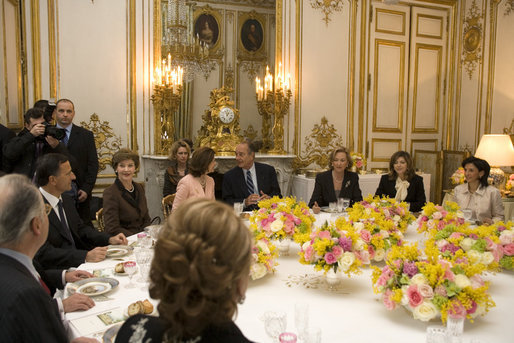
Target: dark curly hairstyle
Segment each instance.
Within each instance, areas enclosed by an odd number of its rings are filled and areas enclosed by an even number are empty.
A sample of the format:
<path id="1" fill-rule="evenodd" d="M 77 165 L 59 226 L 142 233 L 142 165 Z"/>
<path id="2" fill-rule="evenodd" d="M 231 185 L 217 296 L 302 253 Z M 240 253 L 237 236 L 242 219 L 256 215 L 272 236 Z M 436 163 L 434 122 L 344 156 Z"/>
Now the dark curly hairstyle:
<path id="1" fill-rule="evenodd" d="M 214 160 L 215 154 L 214 150 L 208 147 L 200 147 L 199 149 L 195 150 L 190 161 L 189 166 L 189 173 L 196 177 L 200 177 L 203 174 L 207 172 L 210 163 Z"/>
<path id="2" fill-rule="evenodd" d="M 479 180 L 480 184 L 484 187 L 488 187 L 488 180 L 490 172 L 490 166 L 488 162 L 482 159 L 472 156 L 469 157 L 465 159 L 464 159 L 461 165 L 464 169 L 467 164 L 472 164 L 477 168 L 479 172 L 481 171 L 485 172 Z"/>
<path id="3" fill-rule="evenodd" d="M 396 180 L 398 176 L 394 168 L 395 163 L 400 157 L 404 158 L 407 164 L 407 169 L 405 173 L 405 177 L 407 181 L 410 181 L 415 174 L 415 170 L 414 168 L 413 161 L 410 154 L 408 152 L 404 151 L 396 151 L 391 157 L 389 164 L 389 179 L 392 180 Z"/>
<path id="4" fill-rule="evenodd" d="M 239 289 L 239 283 L 249 276 L 251 260 L 251 234 L 244 224 L 235 214 L 232 208 L 223 203 L 205 199 L 189 199 L 170 216 L 161 231 L 156 245 L 150 273 L 150 296 L 155 299 L 159 299 L 158 312 L 166 324 L 168 338 L 196 337 L 208 326 L 230 321 L 237 310 L 237 302 L 243 296 Z"/>

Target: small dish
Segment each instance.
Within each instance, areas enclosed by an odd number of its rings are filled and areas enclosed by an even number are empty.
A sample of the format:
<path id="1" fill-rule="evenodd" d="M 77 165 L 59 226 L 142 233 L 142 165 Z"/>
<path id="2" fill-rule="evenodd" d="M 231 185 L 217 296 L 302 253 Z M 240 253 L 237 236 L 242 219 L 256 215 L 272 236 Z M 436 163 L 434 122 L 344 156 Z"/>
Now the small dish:
<path id="1" fill-rule="evenodd" d="M 328 213 L 338 213 L 337 208 L 333 209 L 332 209 L 327 206 L 323 206 L 322 208 L 321 206 L 321 211 Z"/>
<path id="2" fill-rule="evenodd" d="M 132 252 L 133 248 L 134 247 L 123 245 L 109 245 L 107 251 L 106 256 L 108 257 L 115 258 L 125 256 Z"/>
<path id="3" fill-rule="evenodd" d="M 67 290 L 70 295 L 77 293 L 82 294 L 89 296 L 95 296 L 107 293 L 114 289 L 119 285 L 119 281 L 113 278 L 91 278 L 87 279 L 84 279 L 67 285 Z"/>

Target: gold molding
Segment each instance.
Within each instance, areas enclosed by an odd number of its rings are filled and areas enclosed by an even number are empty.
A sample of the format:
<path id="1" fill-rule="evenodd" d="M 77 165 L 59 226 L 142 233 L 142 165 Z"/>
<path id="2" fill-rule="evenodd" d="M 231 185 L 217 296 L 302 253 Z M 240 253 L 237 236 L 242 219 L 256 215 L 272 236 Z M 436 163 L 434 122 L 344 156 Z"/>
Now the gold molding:
<path id="1" fill-rule="evenodd" d="M 424 14 L 418 14 L 417 18 L 416 31 L 416 36 L 419 37 L 429 38 L 442 39 L 443 35 L 443 21 L 443 17 L 439 16 L 430 15 Z M 435 19 L 440 21 L 440 35 L 438 36 L 426 34 L 423 34 L 419 33 L 419 18 Z"/>
<path id="2" fill-rule="evenodd" d="M 438 143 L 438 139 L 411 139 L 409 152 L 412 156 L 414 152 L 413 148 L 415 143 L 434 143 L 434 147 L 433 150 L 435 151 L 439 149 L 437 149 Z"/>
<path id="3" fill-rule="evenodd" d="M 41 99 L 41 70 L 40 41 L 40 19 L 39 4 L 39 0 L 31 0 L 31 18 L 32 40 L 32 51 L 33 73 L 34 98 L 34 102 Z"/>
<path id="4" fill-rule="evenodd" d="M 414 84 L 412 110 L 412 118 L 411 133 L 439 133 L 440 104 L 441 100 L 440 98 L 441 94 L 441 83 L 440 76 L 441 78 L 442 60 L 442 46 L 427 44 L 417 43 L 415 49 Z M 435 109 L 436 107 L 435 116 L 435 127 L 431 128 L 416 128 L 417 102 L 418 78 L 419 56 L 419 52 L 421 49 L 437 51 L 437 62 L 436 96 L 435 103 L 436 101 Z"/>
<path id="5" fill-rule="evenodd" d="M 49 78 L 50 98 L 57 99 L 57 87 L 56 64 L 56 46 L 55 23 L 55 0 L 47 0 L 48 12 L 48 34 L 49 56 Z"/>
<path id="6" fill-rule="evenodd" d="M 378 8 L 376 9 L 375 22 L 375 32 L 397 35 L 405 36 L 406 22 L 406 13 L 404 12 L 386 9 Z M 400 15 L 402 18 L 402 28 L 401 32 L 399 31 L 388 30 L 380 29 L 378 27 L 378 14 L 380 13 L 384 13 L 389 14 Z"/>
<path id="7" fill-rule="evenodd" d="M 386 132 L 399 133 L 403 132 L 403 119 L 404 97 L 404 93 L 405 63 L 405 42 L 397 41 L 393 41 L 382 39 L 375 39 L 375 50 L 374 54 L 375 56 L 374 65 L 373 96 L 373 120 L 372 124 L 373 132 Z M 395 128 L 387 128 L 377 127 L 377 107 L 378 73 L 379 45 L 396 47 L 400 48 L 400 59 L 399 82 L 398 94 L 399 94 L 398 104 L 397 127 Z"/>
<path id="8" fill-rule="evenodd" d="M 342 11 L 343 5 L 343 0 L 333 0 L 329 1 L 325 0 L 310 0 L 311 7 L 314 9 L 319 9 L 323 12 L 324 16 L 323 21 L 325 21 L 326 26 L 328 26 L 328 24 L 331 20 L 330 17 L 334 12 L 338 12 Z"/>
<path id="9" fill-rule="evenodd" d="M 347 140 L 346 144 L 349 150 L 353 150 L 354 144 L 354 101 L 355 79 L 355 69 L 356 53 L 355 49 L 356 43 L 356 34 L 350 34 L 350 44 L 348 48 L 349 63 L 348 96 L 349 100 L 347 104 L 348 108 L 347 121 Z M 350 7 L 351 5 L 351 17 L 350 19 L 351 27 L 349 28 L 349 32 L 355 32 L 356 24 L 356 15 L 357 7 L 355 1 L 352 1 Z"/>
<path id="10" fill-rule="evenodd" d="M 481 63 L 482 57 L 482 49 L 481 45 L 483 44 L 481 37 L 483 28 L 482 22 L 484 14 L 479 9 L 476 3 L 476 0 L 473 0 L 467 16 L 464 20 L 463 47 L 463 51 L 462 62 L 465 68 L 469 78 L 471 80 L 474 72 L 479 64 Z"/>
<path id="11" fill-rule="evenodd" d="M 296 21 L 295 30 L 295 74 L 294 83 L 295 81 L 294 90 L 294 131 L 293 154 L 298 155 L 301 153 L 300 137 L 301 124 L 300 120 L 301 108 L 301 91 L 300 86 L 302 81 L 301 74 L 302 67 L 301 66 L 301 55 L 303 51 L 303 45 L 301 44 L 303 35 L 302 27 L 301 23 L 303 18 L 303 13 L 302 9 L 303 2 L 299 1 L 295 1 L 295 23 Z"/>
<path id="12" fill-rule="evenodd" d="M 375 143 L 397 143 L 397 148 L 394 150 L 397 151 L 401 150 L 401 147 L 402 139 L 394 139 L 376 138 L 372 138 L 371 141 L 371 154 L 368 158 L 368 161 L 373 162 L 388 162 L 390 161 L 390 157 L 384 158 L 375 158 L 374 155 L 374 149 Z"/>
<path id="13" fill-rule="evenodd" d="M 490 29 L 489 56 L 488 79 L 487 84 L 486 107 L 485 120 L 485 124 L 484 133 L 490 133 L 491 128 L 492 108 L 493 104 L 494 84 L 495 71 L 494 67 L 495 65 L 496 49 L 496 34 L 497 28 L 498 6 L 501 0 L 493 0 L 491 8 Z M 514 0 L 510 0 L 506 2 L 506 6 L 510 6 L 511 10 L 514 10 Z M 510 11 L 504 13 L 504 15 L 510 14 Z"/>
<path id="14" fill-rule="evenodd" d="M 136 10 L 135 5 L 137 0 L 128 0 L 128 18 L 127 22 L 129 26 L 127 32 L 128 32 L 127 43 L 127 52 L 128 66 L 127 71 L 128 75 L 128 86 L 129 116 L 128 121 L 129 123 L 128 140 L 131 144 L 131 149 L 135 151 L 139 151 L 137 140 L 137 111 L 136 74 L 136 19 L 135 14 Z"/>
<path id="15" fill-rule="evenodd" d="M 368 98 L 366 92 L 366 47 L 369 52 L 369 41 L 366 45 L 367 35 L 367 29 L 368 21 L 365 19 L 368 13 L 367 6 L 367 0 L 361 0 L 361 26 L 360 49 L 360 60 L 359 65 L 360 69 L 359 74 L 359 88 L 358 121 L 358 140 L 357 151 L 362 152 L 364 148 L 363 137 L 368 134 L 368 129 L 364 130 L 364 124 L 367 119 L 367 110 L 366 113 L 366 119 L 364 108 L 368 106 L 367 101 L 365 105 L 364 100 Z M 354 14 L 352 11 L 352 22 L 357 22 L 357 10 L 358 4 L 357 0 L 353 0 L 352 4 L 355 8 Z M 354 150 L 354 135 L 352 130 L 352 136 L 351 134 L 352 143 L 349 150 Z M 356 70 L 352 69 L 349 73 L 354 74 Z M 354 116 L 354 109 L 350 115 Z M 364 155 L 367 155 L 368 151 L 364 151 Z M 357 54 L 355 50 L 353 54 Z M 369 55 L 367 60 L 369 63 Z M 351 101 L 353 101 L 352 97 Z"/>
<path id="16" fill-rule="evenodd" d="M 267 48 L 267 38 L 270 33 L 265 31 L 268 29 L 268 24 L 267 26 L 268 19 L 266 15 L 253 10 L 250 12 L 238 12 L 237 23 L 237 59 L 240 61 L 261 61 L 263 62 L 267 60 L 268 53 Z M 247 20 L 256 20 L 260 25 L 262 29 L 262 41 L 260 46 L 257 50 L 253 51 L 247 51 L 242 42 L 241 34 L 243 26 Z M 276 52 L 275 57 L 279 59 L 279 55 Z M 276 40 L 282 37 L 279 37 L 277 32 Z"/>
<path id="17" fill-rule="evenodd" d="M 192 32 L 194 36 L 195 25 L 197 21 L 201 15 L 210 15 L 216 19 L 218 27 L 218 38 L 215 44 L 209 48 L 209 55 L 218 53 L 223 48 L 219 48 L 223 45 L 222 41 L 224 37 L 223 17 L 222 13 L 219 10 L 208 5 L 198 7 L 194 7 L 193 18 L 193 24 L 192 22 L 193 27 Z"/>

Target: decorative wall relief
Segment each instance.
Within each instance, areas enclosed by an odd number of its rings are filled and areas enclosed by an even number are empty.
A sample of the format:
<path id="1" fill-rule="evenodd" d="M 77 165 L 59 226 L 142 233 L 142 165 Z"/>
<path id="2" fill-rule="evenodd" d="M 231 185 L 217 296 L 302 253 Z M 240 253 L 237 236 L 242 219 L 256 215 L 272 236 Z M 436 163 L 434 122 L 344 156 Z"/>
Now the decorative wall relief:
<path id="1" fill-rule="evenodd" d="M 328 17 L 334 12 L 337 12 L 342 10 L 343 6 L 343 0 L 311 0 L 311 7 L 314 9 L 321 9 L 321 10 L 325 16 L 324 20 L 327 26 L 328 26 L 329 21 L 332 20 Z"/>
<path id="2" fill-rule="evenodd" d="M 254 128 L 252 124 L 248 125 L 247 129 L 243 130 L 243 136 L 251 140 L 251 141 L 255 141 L 257 137 L 258 133 Z"/>
<path id="3" fill-rule="evenodd" d="M 227 67 L 225 68 L 224 83 L 225 86 L 230 88 L 234 88 L 234 69 L 233 69 L 231 64 L 229 63 Z"/>
<path id="4" fill-rule="evenodd" d="M 333 124 L 328 124 L 326 117 L 321 117 L 321 124 L 316 124 L 312 130 L 310 135 L 305 138 L 305 155 L 301 154 L 294 160 L 293 165 L 294 169 L 297 170 L 301 168 L 306 168 L 314 163 L 321 168 L 327 168 L 329 163 L 329 157 L 331 152 L 336 148 L 344 146 L 342 138 L 338 133 Z"/>
<path id="5" fill-rule="evenodd" d="M 253 82 L 258 74 L 262 73 L 263 67 L 263 62 L 255 61 L 241 61 L 240 64 L 242 69 L 247 75 L 248 76 L 249 80 Z"/>
<path id="6" fill-rule="evenodd" d="M 79 123 L 83 127 L 93 132 L 99 163 L 99 173 L 105 170 L 107 166 L 111 164 L 112 157 L 121 147 L 121 137 L 115 134 L 107 121 L 100 122 L 98 115 L 94 112 L 90 117 L 90 121 L 87 123 L 83 121 Z"/>
<path id="7" fill-rule="evenodd" d="M 505 4 L 505 10 L 504 15 L 508 15 L 513 12 L 514 12 L 514 0 L 507 0 Z"/>
<path id="8" fill-rule="evenodd" d="M 481 63 L 482 57 L 482 33 L 483 27 L 482 23 L 484 14 L 478 7 L 475 0 L 474 0 L 469 9 L 468 14 L 464 20 L 463 50 L 462 62 L 470 80 L 471 80 L 476 67 Z"/>

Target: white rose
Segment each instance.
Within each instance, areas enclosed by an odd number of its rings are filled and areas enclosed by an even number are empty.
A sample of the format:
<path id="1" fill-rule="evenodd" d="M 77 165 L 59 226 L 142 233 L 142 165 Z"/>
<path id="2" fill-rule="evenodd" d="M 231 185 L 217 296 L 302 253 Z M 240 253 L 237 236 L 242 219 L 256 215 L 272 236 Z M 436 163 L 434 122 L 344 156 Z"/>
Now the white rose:
<path id="1" fill-rule="evenodd" d="M 358 231 L 364 229 L 365 227 L 364 223 L 360 222 L 355 222 L 353 225 L 355 229 L 356 230 Z"/>
<path id="2" fill-rule="evenodd" d="M 459 274 L 455 275 L 455 283 L 459 288 L 463 289 L 463 288 L 471 286 L 471 282 L 467 276 L 463 274 Z"/>
<path id="3" fill-rule="evenodd" d="M 366 265 L 369 264 L 370 264 L 370 255 L 368 251 L 366 250 L 362 250 L 360 253 L 360 258 L 362 263 Z"/>
<path id="4" fill-rule="evenodd" d="M 423 274 L 419 273 L 416 273 L 411 279 L 411 284 L 415 284 L 419 286 L 423 284 L 428 284 L 428 280 L 427 279 Z"/>
<path id="5" fill-rule="evenodd" d="M 481 256 L 481 260 L 480 260 L 483 264 L 487 265 L 491 264 L 494 260 L 494 257 L 492 253 L 488 251 L 485 251 Z"/>
<path id="6" fill-rule="evenodd" d="M 253 252 L 252 257 L 254 263 L 257 262 L 258 258 L 258 255 L 254 253 Z"/>
<path id="7" fill-rule="evenodd" d="M 436 317 L 438 313 L 437 307 L 430 301 L 423 301 L 420 305 L 413 309 L 413 317 L 416 319 L 423 321 L 428 321 Z"/>
<path id="8" fill-rule="evenodd" d="M 443 239 L 436 241 L 436 244 L 439 250 L 440 250 L 449 243 L 445 240 Z"/>
<path id="9" fill-rule="evenodd" d="M 511 243 L 513 243 L 512 242 L 514 238 L 514 232 L 509 230 L 504 230 L 500 235 L 499 239 L 501 244 L 504 245 Z"/>
<path id="10" fill-rule="evenodd" d="M 255 280 L 261 278 L 267 274 L 267 270 L 265 266 L 262 264 L 256 263 L 251 266 L 251 274 L 252 280 Z"/>
<path id="11" fill-rule="evenodd" d="M 434 295 L 433 290 L 431 286 L 427 284 L 423 284 L 418 286 L 419 291 L 423 298 L 429 299 L 433 298 Z"/>
<path id="12" fill-rule="evenodd" d="M 338 263 L 342 271 L 347 271 L 355 261 L 355 256 L 353 253 L 349 252 L 344 252 L 341 258 Z"/>
<path id="13" fill-rule="evenodd" d="M 475 241 L 472 239 L 468 237 L 466 237 L 461 241 L 460 245 L 464 251 L 468 252 L 471 248 Z"/>
<path id="14" fill-rule="evenodd" d="M 364 250 L 365 246 L 366 248 L 366 244 L 363 240 L 359 238 L 355 243 L 356 250 Z"/>
<path id="15" fill-rule="evenodd" d="M 282 220 L 278 219 L 277 218 L 270 226 L 270 230 L 271 228 L 272 232 L 277 232 L 281 230 L 283 228 L 284 224 Z"/>
<path id="16" fill-rule="evenodd" d="M 473 318 L 477 318 L 476 317 L 485 315 L 486 311 L 486 307 L 481 304 L 480 303 L 477 307 L 476 311 L 473 314 L 469 315 Z"/>
<path id="17" fill-rule="evenodd" d="M 311 245 L 311 241 L 309 241 L 305 242 L 302 246 L 302 251 L 306 251 L 307 248 Z"/>
<path id="18" fill-rule="evenodd" d="M 481 260 L 481 253 L 475 250 L 471 250 L 467 252 L 467 255 L 471 263 L 474 264 L 479 263 Z"/>
<path id="19" fill-rule="evenodd" d="M 383 209 L 383 214 L 387 217 L 391 216 L 390 215 L 390 213 L 388 209 Z"/>
<path id="20" fill-rule="evenodd" d="M 402 219 L 401 218 L 399 215 L 395 215 L 393 218 L 393 221 L 397 223 L 398 222 Z"/>
<path id="21" fill-rule="evenodd" d="M 409 299 L 407 293 L 408 287 L 409 286 L 405 285 L 401 287 L 402 292 L 402 296 L 401 303 L 403 306 L 409 306 L 410 309 L 409 303 Z"/>
<path id="22" fill-rule="evenodd" d="M 380 230 L 380 233 L 383 238 L 388 238 L 389 236 L 389 232 L 385 230 Z"/>
<path id="23" fill-rule="evenodd" d="M 370 208 L 366 208 L 365 210 L 365 214 L 368 216 L 371 215 L 372 211 Z"/>
<path id="24" fill-rule="evenodd" d="M 378 207 L 376 206 L 378 205 L 374 202 L 370 203 L 370 206 L 374 208 Z"/>
<path id="25" fill-rule="evenodd" d="M 436 228 L 436 222 L 435 224 L 434 220 L 430 219 L 427 221 L 427 225 L 428 229 L 432 229 Z"/>
<path id="26" fill-rule="evenodd" d="M 265 254 L 270 254 L 270 251 L 267 245 L 262 241 L 258 241 L 257 243 L 257 247 Z"/>
<path id="27" fill-rule="evenodd" d="M 375 254 L 373 259 L 378 262 L 382 261 L 384 258 L 385 254 L 385 250 L 381 248 L 377 250 L 376 249 Z"/>

